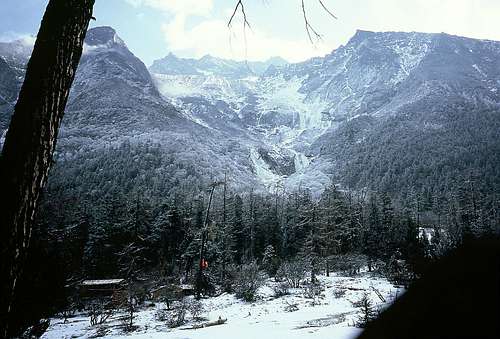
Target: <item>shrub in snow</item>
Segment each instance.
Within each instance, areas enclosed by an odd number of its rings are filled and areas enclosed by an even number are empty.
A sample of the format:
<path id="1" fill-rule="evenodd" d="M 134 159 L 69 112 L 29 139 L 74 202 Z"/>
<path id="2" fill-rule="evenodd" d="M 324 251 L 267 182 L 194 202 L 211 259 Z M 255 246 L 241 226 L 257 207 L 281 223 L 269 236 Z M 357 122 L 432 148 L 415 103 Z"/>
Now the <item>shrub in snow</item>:
<path id="1" fill-rule="evenodd" d="M 242 265 L 240 271 L 235 280 L 234 285 L 234 290 L 237 297 L 242 299 L 246 301 L 254 301 L 256 297 L 257 291 L 264 283 L 264 279 L 262 275 L 256 262 L 251 263 Z"/>
<path id="2" fill-rule="evenodd" d="M 201 318 L 201 316 L 205 311 L 203 304 L 199 301 L 194 299 L 190 299 L 188 303 L 187 307 L 192 317 L 192 318 L 196 320 Z"/>
<path id="3" fill-rule="evenodd" d="M 346 293 L 346 289 L 343 287 L 337 287 L 333 290 L 333 294 L 335 298 L 342 298 L 344 297 Z"/>
<path id="4" fill-rule="evenodd" d="M 305 279 L 307 270 L 307 264 L 301 260 L 297 260 L 293 262 L 285 262 L 281 264 L 276 274 L 276 278 L 281 281 L 286 281 L 289 285 L 289 287 L 296 288 L 300 287 L 301 282 Z"/>
<path id="5" fill-rule="evenodd" d="M 172 312 L 168 313 L 167 320 L 167 325 L 171 328 L 173 328 L 181 326 L 185 324 L 186 322 L 186 314 L 188 310 L 188 306 L 189 302 L 187 298 L 184 298 L 179 302 L 173 310 Z"/>
<path id="6" fill-rule="evenodd" d="M 314 306 L 321 305 L 321 301 L 324 297 L 323 293 L 324 289 L 324 288 L 320 283 L 316 281 L 316 282 L 306 285 L 303 292 L 305 298 L 310 299 L 309 305 Z"/>
<path id="7" fill-rule="evenodd" d="M 221 283 L 222 290 L 228 293 L 233 293 L 234 291 L 234 283 L 239 273 L 239 268 L 238 266 L 234 264 L 229 264 L 231 265 L 227 265 L 224 279 Z"/>
<path id="8" fill-rule="evenodd" d="M 286 305 L 284 309 L 286 313 L 287 312 L 294 312 L 298 310 L 299 308 L 298 309 L 298 304 L 296 303 L 291 304 L 287 302 L 287 307 Z"/>
<path id="9" fill-rule="evenodd" d="M 106 308 L 103 301 L 95 301 L 90 304 L 88 308 L 88 312 L 90 324 L 92 326 L 105 324 L 104 323 L 113 315 L 114 311 L 112 308 Z"/>
<path id="10" fill-rule="evenodd" d="M 411 271 L 409 267 L 404 260 L 400 259 L 398 255 L 396 254 L 390 258 L 389 262 L 385 265 L 384 272 L 384 276 L 391 282 L 398 285 L 402 285 L 406 287 L 415 279 L 415 274 Z"/>
<path id="11" fill-rule="evenodd" d="M 125 310 L 126 311 L 125 315 L 120 318 L 123 328 L 125 332 L 129 332 L 133 331 L 138 327 L 134 325 L 135 314 L 137 311 L 138 302 L 134 295 L 133 294 L 129 294 L 126 305 Z"/>
<path id="12" fill-rule="evenodd" d="M 275 297 L 281 297 L 290 294 L 289 287 L 290 287 L 288 283 L 283 281 L 284 282 L 279 282 L 272 287 L 274 294 Z"/>
<path id="13" fill-rule="evenodd" d="M 369 297 L 367 293 L 365 293 L 363 297 L 358 303 L 361 308 L 361 313 L 358 318 L 356 324 L 356 326 L 362 328 L 366 327 L 366 325 L 377 317 L 377 311 L 374 309 L 373 304 Z"/>
<path id="14" fill-rule="evenodd" d="M 359 254 L 345 254 L 343 255 L 334 255 L 329 258 L 329 267 L 332 271 L 337 272 L 342 272 L 349 275 L 355 275 L 359 273 L 361 269 L 367 265 L 368 259 L 365 255 Z"/>
<path id="15" fill-rule="evenodd" d="M 68 301 L 64 308 L 59 312 L 59 316 L 64 319 L 64 323 L 65 323 L 69 320 L 68 319 L 74 316 L 77 310 L 77 304 L 74 302 L 72 297 L 70 297 L 69 296 Z"/>
<path id="16" fill-rule="evenodd" d="M 165 322 L 168 320 L 169 314 L 169 310 L 165 308 L 161 307 L 157 308 L 154 316 L 157 321 Z"/>
<path id="17" fill-rule="evenodd" d="M 321 297 L 324 290 L 324 287 L 319 283 L 309 283 L 304 289 L 304 297 L 308 298 L 309 299 L 315 299 Z"/>

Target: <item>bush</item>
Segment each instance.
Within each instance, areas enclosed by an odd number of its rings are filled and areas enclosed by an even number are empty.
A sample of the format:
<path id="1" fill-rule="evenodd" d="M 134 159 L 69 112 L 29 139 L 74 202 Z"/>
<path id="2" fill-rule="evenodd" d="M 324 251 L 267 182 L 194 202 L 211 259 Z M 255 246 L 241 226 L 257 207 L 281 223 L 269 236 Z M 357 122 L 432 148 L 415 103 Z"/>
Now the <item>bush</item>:
<path id="1" fill-rule="evenodd" d="M 239 273 L 239 269 L 237 265 L 231 264 L 226 266 L 226 274 L 225 278 L 222 282 L 222 286 L 221 286 L 223 291 L 229 293 L 233 293 L 234 291 L 234 284 L 237 277 Z"/>
<path id="2" fill-rule="evenodd" d="M 162 308 L 157 308 L 154 316 L 157 321 L 165 322 L 168 320 L 169 316 L 169 310 L 165 308 L 161 307 Z"/>
<path id="3" fill-rule="evenodd" d="M 190 299 L 187 305 L 187 307 L 193 319 L 197 320 L 201 318 L 200 316 L 205 312 L 205 310 L 203 304 L 199 301 L 194 299 Z"/>
<path id="4" fill-rule="evenodd" d="M 368 295 L 368 294 L 365 293 L 362 299 L 358 302 L 361 308 L 361 313 L 357 320 L 356 325 L 358 327 L 362 328 L 366 327 L 366 325 L 377 317 L 377 312 L 374 310 L 373 305 Z"/>
<path id="5" fill-rule="evenodd" d="M 310 283 L 312 284 L 308 284 L 304 289 L 304 297 L 310 299 L 315 299 L 321 297 L 324 290 L 323 286 L 321 284 L 317 283 Z"/>
<path id="6" fill-rule="evenodd" d="M 184 325 L 186 322 L 186 315 L 188 308 L 188 303 L 189 303 L 187 298 L 184 298 L 179 302 L 173 310 L 172 312 L 168 313 L 167 318 L 167 325 L 171 328 L 175 328 Z"/>
<path id="7" fill-rule="evenodd" d="M 311 300 L 309 304 L 312 306 L 316 306 L 321 304 L 321 299 L 325 298 L 323 294 L 324 288 L 320 283 L 316 282 L 314 283 L 307 284 L 303 292 L 304 293 L 304 297 Z"/>
<path id="8" fill-rule="evenodd" d="M 342 287 L 337 287 L 333 290 L 333 294 L 335 298 L 340 298 L 344 297 L 346 293 L 346 289 Z"/>
<path id="9" fill-rule="evenodd" d="M 342 272 L 351 276 L 358 274 L 363 267 L 367 264 L 368 260 L 365 255 L 357 254 L 346 254 L 342 255 L 337 255 L 329 257 L 329 263 L 330 269 L 334 272 Z"/>
<path id="10" fill-rule="evenodd" d="M 125 332 L 130 332 L 135 330 L 138 326 L 134 325 L 135 314 L 137 311 L 137 307 L 138 303 L 137 300 L 134 295 L 130 294 L 129 295 L 127 301 L 126 307 L 125 308 L 126 312 L 124 316 L 122 316 L 120 320 L 121 320 L 123 328 Z"/>
<path id="11" fill-rule="evenodd" d="M 241 266 L 240 272 L 237 276 L 234 283 L 234 288 L 236 296 L 246 301 L 254 301 L 256 297 L 257 291 L 263 284 L 264 280 L 262 275 L 256 262 L 252 262 L 252 263 Z"/>
<path id="12" fill-rule="evenodd" d="M 284 311 L 287 312 L 294 312 L 299 310 L 298 304 L 296 303 L 291 304 L 287 302 L 287 306 L 285 306 Z"/>
<path id="13" fill-rule="evenodd" d="M 384 276 L 392 283 L 398 285 L 402 285 L 408 287 L 413 280 L 415 280 L 415 275 L 410 269 L 404 260 L 399 259 L 394 254 L 391 258 L 387 264 L 384 269 Z"/>
<path id="14" fill-rule="evenodd" d="M 274 295 L 276 298 L 280 297 L 291 294 L 290 293 L 289 290 L 290 286 L 289 286 L 288 282 L 278 282 L 277 284 L 273 285 L 272 289 L 273 289 Z"/>
<path id="15" fill-rule="evenodd" d="M 89 321 L 91 326 L 101 325 L 105 323 L 114 313 L 114 309 L 106 306 L 103 301 L 98 300 L 91 303 L 88 308 Z"/>
<path id="16" fill-rule="evenodd" d="M 300 287 L 301 282 L 305 279 L 307 270 L 307 265 L 303 260 L 298 260 L 293 262 L 284 262 L 277 270 L 276 277 L 279 281 L 283 280 L 288 283 L 289 287 L 296 288 Z"/>

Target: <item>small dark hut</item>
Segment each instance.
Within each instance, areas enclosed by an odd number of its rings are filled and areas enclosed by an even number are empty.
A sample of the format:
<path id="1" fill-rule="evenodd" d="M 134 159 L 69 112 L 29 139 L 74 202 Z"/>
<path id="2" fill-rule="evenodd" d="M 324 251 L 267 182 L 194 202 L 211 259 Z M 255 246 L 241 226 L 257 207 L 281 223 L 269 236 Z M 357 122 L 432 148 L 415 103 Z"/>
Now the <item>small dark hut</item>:
<path id="1" fill-rule="evenodd" d="M 124 300 L 126 300 L 126 290 L 127 284 L 125 279 L 104 279 L 102 280 L 85 280 L 80 283 L 79 288 L 79 293 L 82 300 L 103 299 L 109 299 L 115 304 L 120 304 Z"/>

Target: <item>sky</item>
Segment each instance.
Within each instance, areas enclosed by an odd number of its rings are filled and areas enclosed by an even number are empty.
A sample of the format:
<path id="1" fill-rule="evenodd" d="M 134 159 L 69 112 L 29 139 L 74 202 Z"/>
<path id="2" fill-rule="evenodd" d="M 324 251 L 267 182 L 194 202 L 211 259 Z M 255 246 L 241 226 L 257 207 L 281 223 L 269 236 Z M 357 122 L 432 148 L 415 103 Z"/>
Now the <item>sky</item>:
<path id="1" fill-rule="evenodd" d="M 273 56 L 280 56 L 291 62 L 298 62 L 314 56 L 322 56 L 347 42 L 357 29 L 376 31 L 414 31 L 436 33 L 443 32 L 456 35 L 483 39 L 500 40 L 500 0 L 321 0 L 338 17 L 337 21 L 323 10 L 318 0 L 304 0 L 311 26 L 322 35 L 322 40 L 313 44 L 308 40 L 302 15 L 301 0 L 244 0 L 245 8 L 250 27 L 245 30 L 239 12 L 231 29 L 227 24 L 237 0 L 96 0 L 94 15 L 96 19 L 90 26 L 112 26 L 126 43 L 130 50 L 148 65 L 171 52 L 179 56 L 199 58 L 207 54 L 224 58 L 240 60 L 265 60 Z M 9 41 L 20 38 L 32 41 L 37 32 L 48 0 L 0 0 L 0 41 Z"/>

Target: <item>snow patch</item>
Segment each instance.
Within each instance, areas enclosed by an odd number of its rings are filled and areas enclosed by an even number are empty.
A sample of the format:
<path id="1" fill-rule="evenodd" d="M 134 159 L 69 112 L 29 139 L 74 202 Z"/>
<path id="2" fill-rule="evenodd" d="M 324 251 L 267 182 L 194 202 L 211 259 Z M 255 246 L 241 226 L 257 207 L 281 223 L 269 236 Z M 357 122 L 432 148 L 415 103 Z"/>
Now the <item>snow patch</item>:
<path id="1" fill-rule="evenodd" d="M 271 170 L 269 166 L 262 158 L 256 149 L 252 148 L 250 151 L 250 158 L 256 174 L 257 176 L 266 187 L 269 188 L 278 183 L 284 178 L 276 174 Z"/>
<path id="2" fill-rule="evenodd" d="M 479 66 L 477 64 L 473 64 L 472 66 L 481 76 L 486 78 L 487 76 L 487 74 L 481 70 Z"/>
<path id="3" fill-rule="evenodd" d="M 252 339 L 256 338 L 265 339 L 285 338 L 290 339 L 350 339 L 358 336 L 362 331 L 353 326 L 361 313 L 360 308 L 356 308 L 353 304 L 367 294 L 376 309 L 381 310 L 389 305 L 405 291 L 394 286 L 384 279 L 365 274 L 357 277 L 349 277 L 333 274 L 329 277 L 323 276 L 318 277 L 324 289 L 322 296 L 312 299 L 305 297 L 303 289 L 291 289 L 289 295 L 278 298 L 274 297 L 272 288 L 276 283 L 270 279 L 266 283 L 259 291 L 260 298 L 254 303 L 246 303 L 227 293 L 212 298 L 202 299 L 208 321 L 214 321 L 220 317 L 227 320 L 227 324 L 193 330 L 189 328 L 196 323 L 192 320 L 186 326 L 170 330 L 165 323 L 155 319 L 155 314 L 158 308 L 166 308 L 161 302 L 154 307 L 147 308 L 138 312 L 135 320 L 138 330 L 130 333 L 123 333 L 119 326 L 121 313 L 115 315 L 105 325 L 109 328 L 105 338 L 138 339 L 142 338 L 203 339 Z M 41 339 L 89 338 L 95 336 L 98 328 L 89 326 L 89 320 L 86 314 L 78 314 L 66 323 L 60 318 L 51 319 L 51 324 L 47 332 L 43 335 Z M 295 311 L 287 312 L 287 306 L 293 304 L 297 306 Z M 333 293 L 340 290 L 345 291 L 343 296 L 337 296 Z M 384 301 L 378 296 L 377 291 L 382 296 Z"/>

